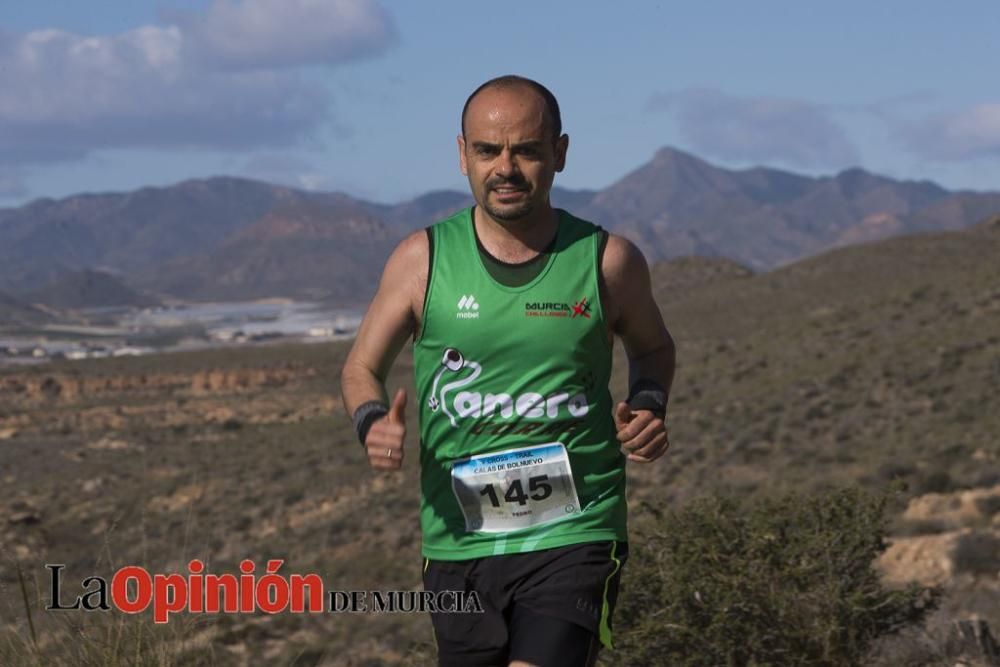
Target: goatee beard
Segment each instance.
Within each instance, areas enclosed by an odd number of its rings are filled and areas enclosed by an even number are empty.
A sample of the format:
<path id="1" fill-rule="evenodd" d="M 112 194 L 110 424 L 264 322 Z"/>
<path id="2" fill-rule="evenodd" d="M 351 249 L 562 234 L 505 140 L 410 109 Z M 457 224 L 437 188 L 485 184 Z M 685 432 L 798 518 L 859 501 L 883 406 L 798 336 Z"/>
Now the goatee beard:
<path id="1" fill-rule="evenodd" d="M 499 210 L 488 203 L 484 203 L 483 207 L 494 220 L 509 222 L 520 220 L 528 216 L 534 208 L 532 202 L 526 202 L 519 207 L 512 209 Z"/>

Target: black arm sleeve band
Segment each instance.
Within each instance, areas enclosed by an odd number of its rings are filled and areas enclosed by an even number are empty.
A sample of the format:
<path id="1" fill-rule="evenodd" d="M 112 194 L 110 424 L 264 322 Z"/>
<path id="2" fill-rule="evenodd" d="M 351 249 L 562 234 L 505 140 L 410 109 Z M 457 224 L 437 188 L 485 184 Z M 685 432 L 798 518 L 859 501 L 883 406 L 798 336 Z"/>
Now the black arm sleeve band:
<path id="1" fill-rule="evenodd" d="M 626 401 L 633 410 L 648 410 L 661 419 L 665 419 L 667 403 L 667 396 L 665 390 L 657 382 L 647 379 L 639 379 L 631 387 L 629 397 Z"/>
<path id="2" fill-rule="evenodd" d="M 368 433 L 373 423 L 378 419 L 387 414 L 389 410 L 387 405 L 383 402 L 378 400 L 373 400 L 362 404 L 354 411 L 353 418 L 353 424 L 361 444 L 364 448 Z"/>

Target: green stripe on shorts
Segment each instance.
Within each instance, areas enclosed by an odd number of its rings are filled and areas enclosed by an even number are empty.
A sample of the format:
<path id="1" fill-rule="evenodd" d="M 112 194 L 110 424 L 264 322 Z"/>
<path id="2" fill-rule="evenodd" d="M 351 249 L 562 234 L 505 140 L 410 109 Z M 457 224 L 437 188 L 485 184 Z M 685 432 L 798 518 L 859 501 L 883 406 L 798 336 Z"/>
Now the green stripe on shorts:
<path id="1" fill-rule="evenodd" d="M 607 596 L 611 579 L 617 574 L 621 567 L 621 563 L 616 557 L 617 541 L 613 541 L 610 557 L 615 564 L 615 568 L 606 579 L 602 599 L 602 610 L 599 625 L 599 638 L 602 644 L 609 649 L 613 649 L 611 631 L 609 622 L 611 613 L 610 607 Z"/>

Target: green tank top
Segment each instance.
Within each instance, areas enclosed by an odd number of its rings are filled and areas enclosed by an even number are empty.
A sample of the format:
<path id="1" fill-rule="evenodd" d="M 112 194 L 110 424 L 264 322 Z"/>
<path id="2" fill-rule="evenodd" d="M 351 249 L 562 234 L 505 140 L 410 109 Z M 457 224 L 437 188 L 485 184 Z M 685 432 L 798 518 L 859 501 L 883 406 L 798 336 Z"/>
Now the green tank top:
<path id="1" fill-rule="evenodd" d="M 537 550 L 593 541 L 626 540 L 625 458 L 615 437 L 610 392 L 611 352 L 598 287 L 600 228 L 560 210 L 557 237 L 544 267 L 529 283 L 514 288 L 497 282 L 482 265 L 470 208 L 430 227 L 431 265 L 420 334 L 413 347 L 420 427 L 422 553 L 434 560 L 457 560 Z"/>

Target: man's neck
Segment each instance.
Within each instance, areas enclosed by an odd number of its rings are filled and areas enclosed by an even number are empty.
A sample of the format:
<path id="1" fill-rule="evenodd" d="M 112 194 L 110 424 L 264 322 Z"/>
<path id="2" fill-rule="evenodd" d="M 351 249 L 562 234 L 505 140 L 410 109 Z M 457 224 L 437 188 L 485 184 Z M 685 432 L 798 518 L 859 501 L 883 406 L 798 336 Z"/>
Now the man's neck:
<path id="1" fill-rule="evenodd" d="M 547 248 L 557 233 L 559 221 L 558 212 L 546 203 L 544 207 L 521 219 L 512 221 L 502 221 L 494 219 L 480 205 L 474 208 L 474 225 L 481 244 L 495 258 L 508 263 L 520 263 L 531 259 Z"/>

